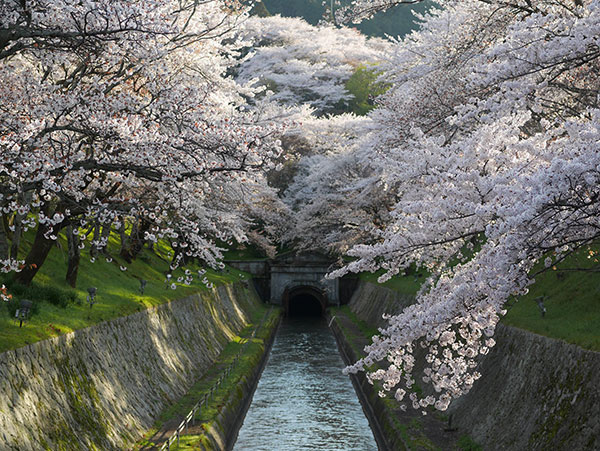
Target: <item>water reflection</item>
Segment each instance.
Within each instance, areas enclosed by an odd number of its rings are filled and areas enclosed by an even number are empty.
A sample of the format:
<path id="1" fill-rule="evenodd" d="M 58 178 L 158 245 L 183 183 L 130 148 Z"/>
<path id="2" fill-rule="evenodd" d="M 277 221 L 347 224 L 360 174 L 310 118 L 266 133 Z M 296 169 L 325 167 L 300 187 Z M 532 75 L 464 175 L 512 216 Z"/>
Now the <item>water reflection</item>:
<path id="1" fill-rule="evenodd" d="M 323 318 L 290 318 L 283 322 L 276 338 L 266 367 L 260 380 L 251 405 L 234 447 L 234 451 L 315 449 L 324 450 L 376 450 L 377 446 L 349 378 L 340 372 L 344 365 L 338 352 L 335 340 Z"/>

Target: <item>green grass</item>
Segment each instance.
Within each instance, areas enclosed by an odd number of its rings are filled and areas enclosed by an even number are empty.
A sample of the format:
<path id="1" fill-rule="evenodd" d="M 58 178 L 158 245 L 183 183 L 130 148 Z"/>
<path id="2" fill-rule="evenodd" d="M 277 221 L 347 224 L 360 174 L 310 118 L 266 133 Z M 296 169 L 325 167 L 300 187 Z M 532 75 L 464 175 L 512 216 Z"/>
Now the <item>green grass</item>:
<path id="1" fill-rule="evenodd" d="M 247 346 L 233 370 L 214 393 L 207 403 L 203 405 L 200 412 L 195 419 L 197 423 L 203 423 L 202 427 L 205 431 L 216 421 L 217 417 L 233 393 L 240 389 L 238 385 L 242 377 L 249 375 L 264 353 L 265 342 L 269 336 L 281 313 L 279 309 L 273 309 L 252 340 L 248 342 L 253 330 L 259 325 L 269 308 L 263 304 L 251 312 L 251 323 L 228 343 L 215 362 L 201 379 L 195 383 L 185 396 L 162 412 L 154 427 L 146 434 L 146 438 L 138 443 L 134 449 L 150 445 L 150 438 L 167 422 L 173 419 L 186 416 L 196 403 L 206 395 L 227 366 L 232 362 L 238 353 L 247 342 Z M 197 449 L 197 445 L 207 439 L 203 433 L 194 435 L 185 435 L 180 437 L 180 446 L 171 446 L 171 450 Z"/>
<path id="2" fill-rule="evenodd" d="M 145 248 L 134 262 L 129 265 L 118 257 L 118 238 L 113 235 L 109 241 L 108 249 L 113 261 L 108 263 L 106 256 L 100 255 L 93 264 L 88 256 L 89 245 L 82 252 L 77 288 L 73 291 L 65 281 L 67 262 L 67 245 L 64 235 L 60 238 L 37 275 L 31 288 L 19 297 L 16 292 L 11 305 L 0 303 L 0 352 L 16 348 L 118 317 L 123 316 L 176 299 L 185 297 L 206 289 L 196 271 L 203 268 L 195 263 L 187 266 L 195 277 L 190 287 L 177 282 L 177 278 L 184 275 L 184 269 L 173 271 L 173 281 L 177 286 L 176 291 L 166 287 L 165 276 L 169 269 L 171 249 L 163 242 L 156 245 L 154 251 Z M 249 275 L 227 266 L 223 271 L 218 272 L 207 268 L 205 276 L 215 285 L 231 283 L 245 278 Z M 19 323 L 14 320 L 14 310 L 20 298 L 27 298 L 35 302 L 35 311 L 29 320 L 19 329 Z M 73 294 L 74 299 L 64 307 L 49 302 L 45 293 L 51 290 Z M 90 308 L 86 300 L 88 287 L 97 287 L 98 291 L 95 304 Z M 139 293 L 140 278 L 148 281 L 143 295 Z M 25 235 L 24 247 L 31 246 L 32 234 Z M 128 267 L 126 271 L 121 271 L 120 266 Z"/>
<path id="3" fill-rule="evenodd" d="M 595 254 L 588 259 L 589 249 L 584 249 L 569 258 L 557 266 L 537 276 L 536 281 L 530 288 L 529 293 L 515 301 L 510 302 L 507 315 L 503 318 L 502 322 L 509 325 L 529 330 L 538 334 L 563 340 L 591 350 L 600 351 L 600 273 L 585 271 L 569 271 L 565 269 L 579 268 L 590 269 L 599 265 Z M 544 302 L 547 312 L 543 317 L 535 299 L 541 296 L 546 296 Z M 598 249 L 597 245 L 591 252 L 595 253 Z"/>
<path id="4" fill-rule="evenodd" d="M 385 272 L 382 269 L 374 273 L 360 273 L 359 276 L 360 280 L 394 290 L 402 294 L 415 296 L 428 276 L 425 270 L 413 271 L 407 275 L 397 275 L 385 282 L 380 283 L 376 280 Z"/>
<path id="5" fill-rule="evenodd" d="M 599 254 L 600 246 L 596 245 L 590 249 L 586 248 L 573 255 L 560 264 L 537 276 L 527 295 L 511 300 L 508 304 L 508 314 L 502 319 L 503 323 L 549 337 L 560 339 L 590 350 L 600 351 L 600 271 L 572 271 L 567 269 L 599 269 L 600 258 Z M 377 279 L 384 271 L 373 273 L 361 273 L 359 277 L 364 281 L 385 287 L 406 295 L 415 295 L 428 275 L 424 271 L 404 276 L 399 275 L 382 284 L 377 283 Z M 543 318 L 535 299 L 540 296 L 546 296 L 544 303 L 548 310 Z"/>
<path id="6" fill-rule="evenodd" d="M 230 249 L 223 253 L 224 260 L 239 260 L 246 261 L 263 260 L 267 260 L 267 257 L 254 247 L 249 246 L 244 248 L 236 249 Z"/>
<path id="7" fill-rule="evenodd" d="M 361 319 L 352 311 L 348 305 L 343 305 L 339 307 L 330 307 L 333 315 L 343 314 L 349 318 L 357 325 L 364 337 L 371 337 L 380 333 L 377 328 L 370 325 L 365 321 Z M 341 323 L 339 327 L 343 327 Z"/>

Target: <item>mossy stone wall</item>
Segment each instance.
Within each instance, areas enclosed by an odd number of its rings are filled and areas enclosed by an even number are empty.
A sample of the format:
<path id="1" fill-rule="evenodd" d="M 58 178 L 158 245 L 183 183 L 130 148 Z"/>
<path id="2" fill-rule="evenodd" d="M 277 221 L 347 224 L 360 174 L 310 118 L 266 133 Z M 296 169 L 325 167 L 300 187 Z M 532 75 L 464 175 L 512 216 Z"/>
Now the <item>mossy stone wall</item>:
<path id="1" fill-rule="evenodd" d="M 390 289 L 366 282 L 361 281 L 358 286 L 351 299 L 349 305 L 351 310 L 362 320 L 375 327 L 384 327 L 388 322 L 382 318 L 383 314 L 396 314 L 400 312 L 407 306 L 414 303 L 415 297 L 402 294 Z"/>
<path id="2" fill-rule="evenodd" d="M 95 450 L 127 449 L 149 429 L 162 410 L 183 395 L 191 385 L 213 362 L 228 341 L 249 323 L 249 312 L 259 301 L 254 291 L 241 284 L 217 287 L 201 295 L 196 295 L 68 334 L 0 354 L 0 448 L 8 450 Z"/>
<path id="3" fill-rule="evenodd" d="M 472 437 L 484 445 L 484 449 L 497 450 L 517 449 L 538 450 L 600 450 L 600 353 L 584 350 L 571 344 L 500 324 L 495 337 L 497 344 L 483 361 L 479 370 L 483 375 L 468 394 L 450 406 L 454 424 L 469 430 Z"/>

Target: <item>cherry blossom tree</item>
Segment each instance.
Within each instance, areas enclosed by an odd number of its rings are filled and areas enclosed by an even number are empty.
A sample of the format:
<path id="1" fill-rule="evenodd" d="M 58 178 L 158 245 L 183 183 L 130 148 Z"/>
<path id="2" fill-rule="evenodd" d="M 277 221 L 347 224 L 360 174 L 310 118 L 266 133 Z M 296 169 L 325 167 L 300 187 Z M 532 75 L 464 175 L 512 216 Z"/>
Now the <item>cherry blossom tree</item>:
<path id="1" fill-rule="evenodd" d="M 378 63 L 384 57 L 389 45 L 383 39 L 367 38 L 356 30 L 348 28 L 337 28 L 329 25 L 313 26 L 301 19 L 274 16 L 265 18 L 252 17 L 240 32 L 240 37 L 246 41 L 248 53 L 242 61 L 237 72 L 237 79 L 239 83 L 260 86 L 271 91 L 271 100 L 284 105 L 295 105 L 310 104 L 319 114 L 335 112 L 343 109 L 343 104 L 352 97 L 344 85 L 359 65 Z"/>
<path id="2" fill-rule="evenodd" d="M 286 242 L 293 242 L 297 248 L 339 252 L 347 249 L 367 234 L 372 220 L 364 220 L 366 211 L 380 212 L 382 206 L 370 194 L 386 192 L 373 185 L 365 182 L 365 175 L 373 169 L 367 164 L 362 170 L 358 161 L 363 158 L 355 154 L 357 137 L 365 130 L 366 121 L 350 114 L 338 114 L 347 109 L 353 94 L 346 89 L 347 81 L 358 71 L 366 71 L 380 62 L 391 48 L 389 43 L 380 39 L 368 39 L 355 30 L 327 25 L 316 27 L 301 20 L 276 16 L 267 18 L 251 18 L 239 35 L 247 42 L 247 52 L 236 73 L 237 82 L 263 87 L 273 92 L 254 101 L 253 110 L 269 109 L 268 105 L 279 104 L 278 115 L 284 111 L 293 126 L 288 128 L 282 139 L 286 150 L 285 159 L 280 159 L 285 169 L 269 179 L 271 183 L 281 189 L 284 203 L 295 213 L 286 222 L 287 228 L 280 238 Z M 361 199 L 362 204 L 358 206 L 356 199 Z M 331 116 L 323 113 L 337 113 Z"/>
<path id="3" fill-rule="evenodd" d="M 373 122 L 369 119 L 348 114 L 324 118 L 307 118 L 297 130 L 307 142 L 312 152 L 299 160 L 293 181 L 284 192 L 283 199 L 295 213 L 295 221 L 284 236 L 284 241 L 293 242 L 298 249 L 320 251 L 340 256 L 355 244 L 371 241 L 375 230 L 389 220 L 388 214 L 394 202 L 389 190 L 381 184 L 378 176 L 379 166 L 372 164 L 372 153 L 361 146 L 361 135 L 367 134 Z M 290 136 L 295 129 L 287 131 Z"/>
<path id="4" fill-rule="evenodd" d="M 125 252 L 130 260 L 144 241 L 167 238 L 187 254 L 215 265 L 220 253 L 213 240 L 244 239 L 245 219 L 234 214 L 246 207 L 230 208 L 227 215 L 214 207 L 222 189 L 247 184 L 265 187 L 262 176 L 279 152 L 278 136 L 284 125 L 259 122 L 240 108 L 253 93 L 224 75 L 235 59 L 236 46 L 226 41 L 247 15 L 247 9 L 235 1 L 162 1 L 134 3 L 117 1 L 89 2 L 32 2 L 3 2 L 0 29 L 0 96 L 3 100 L 0 110 L 0 206 L 5 219 L 23 218 L 24 230 L 37 227 L 34 243 L 24 262 L 16 262 L 16 255 L 3 261 L 3 271 L 21 270 L 17 277 L 21 283 L 29 283 L 43 263 L 60 231 L 69 225 L 77 236 L 89 223 L 119 227 L 125 221 L 134 222 L 140 233 Z M 92 243 L 100 248 L 106 245 L 105 241 Z"/>
<path id="5" fill-rule="evenodd" d="M 413 305 L 388 320 L 389 324 L 367 349 L 368 355 L 348 370 L 356 371 L 382 360 L 389 365 L 370 374 L 371 381 L 381 380 L 384 392 L 391 391 L 400 402 L 407 398 L 414 408 L 422 409 L 431 405 L 444 411 L 452 399 L 468 391 L 478 377 L 477 358 L 494 345 L 493 332 L 509 298 L 526 293 L 538 261 L 548 267 L 598 238 L 598 168 L 599 142 L 598 75 L 600 4 L 596 1 L 508 1 L 439 1 L 440 8 L 426 15 L 421 30 L 398 42 L 394 57 L 382 69 L 393 87 L 381 97 L 378 109 L 371 114 L 375 130 L 362 143 L 382 165 L 381 180 L 393 187 L 398 198 L 389 221 L 375 243 L 356 246 L 348 253 L 357 259 L 332 275 L 338 276 L 350 271 L 385 269 L 384 280 L 407 269 L 412 263 L 426 268 L 433 274 Z M 432 387 L 419 396 L 412 389 L 415 382 L 415 350 L 425 349 L 424 382 Z M 398 2 L 368 2 L 375 6 Z"/>

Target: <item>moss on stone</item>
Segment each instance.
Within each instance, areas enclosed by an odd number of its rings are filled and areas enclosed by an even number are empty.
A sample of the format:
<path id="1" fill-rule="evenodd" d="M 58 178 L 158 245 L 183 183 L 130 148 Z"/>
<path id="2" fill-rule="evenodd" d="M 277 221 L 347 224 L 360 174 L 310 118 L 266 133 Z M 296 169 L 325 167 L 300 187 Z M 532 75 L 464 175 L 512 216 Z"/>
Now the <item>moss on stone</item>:
<path id="1" fill-rule="evenodd" d="M 58 380 L 58 384 L 66 395 L 70 414 L 75 421 L 74 425 L 80 430 L 78 434 L 65 423 L 65 427 L 59 423 L 59 428 L 54 435 L 56 440 L 59 444 L 64 442 L 69 445 L 73 443 L 79 443 L 79 436 L 91 439 L 91 441 L 85 440 L 87 446 L 92 447 L 98 444 L 105 444 L 109 432 L 100 403 L 100 399 L 96 387 L 89 377 L 84 363 L 79 359 L 71 363 L 68 357 L 64 356 L 55 360 L 55 364 L 61 376 Z M 67 447 L 66 449 L 76 449 Z"/>

